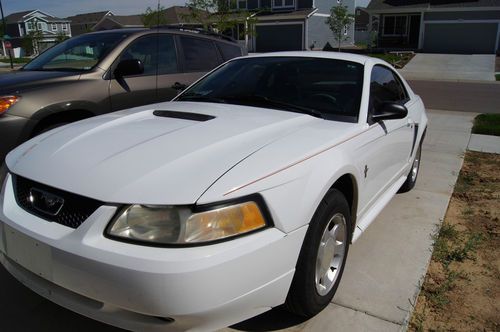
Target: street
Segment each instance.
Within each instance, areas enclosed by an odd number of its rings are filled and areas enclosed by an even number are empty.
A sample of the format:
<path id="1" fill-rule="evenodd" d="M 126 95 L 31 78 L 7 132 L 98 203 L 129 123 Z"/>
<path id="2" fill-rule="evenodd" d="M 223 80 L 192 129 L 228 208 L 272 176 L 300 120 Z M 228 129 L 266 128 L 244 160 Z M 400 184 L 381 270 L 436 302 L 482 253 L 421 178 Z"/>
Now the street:
<path id="1" fill-rule="evenodd" d="M 427 109 L 432 109 L 480 113 L 500 113 L 500 82 L 485 83 L 467 82 L 433 81 L 418 81 L 408 81 L 414 92 L 421 96 Z"/>

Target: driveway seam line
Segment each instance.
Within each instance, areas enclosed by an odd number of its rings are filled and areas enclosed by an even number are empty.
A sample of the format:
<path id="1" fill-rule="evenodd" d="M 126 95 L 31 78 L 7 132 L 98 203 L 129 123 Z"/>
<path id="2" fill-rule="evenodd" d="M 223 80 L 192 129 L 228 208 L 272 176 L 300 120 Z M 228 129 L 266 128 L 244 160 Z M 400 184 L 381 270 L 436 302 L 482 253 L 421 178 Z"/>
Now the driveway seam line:
<path id="1" fill-rule="evenodd" d="M 341 304 L 335 302 L 331 302 L 331 303 L 344 308 L 358 312 L 365 314 L 371 317 L 375 318 L 394 324 L 401 326 L 403 326 L 403 323 L 395 321 L 385 318 L 378 316 L 367 311 L 356 309 L 356 308 Z"/>

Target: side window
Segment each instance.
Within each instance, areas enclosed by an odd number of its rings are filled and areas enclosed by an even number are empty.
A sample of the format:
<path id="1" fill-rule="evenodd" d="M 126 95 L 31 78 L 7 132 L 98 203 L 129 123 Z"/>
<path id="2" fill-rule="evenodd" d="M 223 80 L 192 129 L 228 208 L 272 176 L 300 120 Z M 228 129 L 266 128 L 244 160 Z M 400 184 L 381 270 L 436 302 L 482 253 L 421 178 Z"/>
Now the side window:
<path id="1" fill-rule="evenodd" d="M 212 41 L 203 39 L 181 36 L 180 39 L 184 54 L 185 70 L 189 72 L 206 71 L 213 69 L 219 64 L 218 54 L 214 44 Z"/>
<path id="2" fill-rule="evenodd" d="M 230 60 L 231 59 L 242 55 L 241 49 L 239 46 L 226 44 L 227 43 L 218 42 L 217 44 L 222 54 L 224 61 Z"/>
<path id="3" fill-rule="evenodd" d="M 136 59 L 141 61 L 144 65 L 144 73 L 140 76 L 156 75 L 157 70 L 158 44 L 157 35 L 149 35 L 135 40 L 131 44 L 120 56 L 120 61 L 125 60 Z"/>
<path id="4" fill-rule="evenodd" d="M 178 71 L 177 55 L 173 36 L 168 34 L 162 34 L 159 38 L 159 53 L 158 73 L 159 75 L 177 73 Z"/>
<path id="5" fill-rule="evenodd" d="M 408 98 L 408 96 L 400 81 L 391 70 L 383 66 L 377 65 L 372 69 L 371 76 L 369 110 L 369 114 L 373 114 L 376 109 L 384 102 L 395 102 L 404 103 Z"/>

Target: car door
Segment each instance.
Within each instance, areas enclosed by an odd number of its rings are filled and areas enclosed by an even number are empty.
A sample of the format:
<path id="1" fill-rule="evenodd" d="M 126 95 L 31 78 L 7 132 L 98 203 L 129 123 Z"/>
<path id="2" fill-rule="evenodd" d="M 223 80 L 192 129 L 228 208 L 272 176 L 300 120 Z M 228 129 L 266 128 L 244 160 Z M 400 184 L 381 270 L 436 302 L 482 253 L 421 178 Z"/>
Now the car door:
<path id="1" fill-rule="evenodd" d="M 144 66 L 144 71 L 142 74 L 124 77 L 123 80 L 118 80 L 112 75 L 109 86 L 111 105 L 111 110 L 114 111 L 153 103 L 157 101 L 157 81 L 158 59 L 158 34 L 150 34 L 136 39 L 126 48 L 118 58 L 113 65 L 114 70 L 120 61 L 135 59 L 140 60 Z"/>
<path id="2" fill-rule="evenodd" d="M 367 121 L 371 128 L 366 132 L 367 144 L 362 147 L 359 154 L 361 162 L 360 166 L 364 175 L 364 187 L 362 201 L 364 208 L 368 208 L 396 181 L 406 172 L 413 142 L 413 123 L 409 115 L 402 119 L 385 120 L 378 122 L 372 121 L 372 115 L 386 102 L 399 103 L 406 106 L 409 102 L 408 94 L 398 76 L 388 67 L 381 65 L 377 65 L 372 68 L 370 83 L 370 93 L 368 115 Z"/>
<path id="3" fill-rule="evenodd" d="M 222 63 L 222 59 L 214 43 L 211 39 L 194 37 L 191 36 L 179 35 L 176 41 L 178 60 L 178 72 L 174 73 L 166 69 L 159 70 L 158 81 L 158 91 L 159 99 L 164 100 L 170 100 L 183 90 L 202 76 Z M 167 37 L 164 37 L 164 42 L 160 43 L 160 59 L 166 57 L 172 57 L 171 47 L 172 43 Z"/>

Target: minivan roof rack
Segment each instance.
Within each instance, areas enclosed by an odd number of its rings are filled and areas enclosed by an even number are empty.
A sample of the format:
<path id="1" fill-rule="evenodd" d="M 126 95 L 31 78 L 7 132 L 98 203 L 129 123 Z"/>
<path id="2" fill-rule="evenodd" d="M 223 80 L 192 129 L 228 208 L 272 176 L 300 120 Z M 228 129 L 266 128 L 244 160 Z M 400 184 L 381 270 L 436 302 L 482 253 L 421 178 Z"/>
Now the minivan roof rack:
<path id="1" fill-rule="evenodd" d="M 236 42 L 236 40 L 232 37 L 217 33 L 213 32 L 200 28 L 188 27 L 184 26 L 166 25 L 161 25 L 157 26 L 151 27 L 151 29 L 164 29 L 182 31 L 196 33 L 215 37 L 232 42 Z"/>

